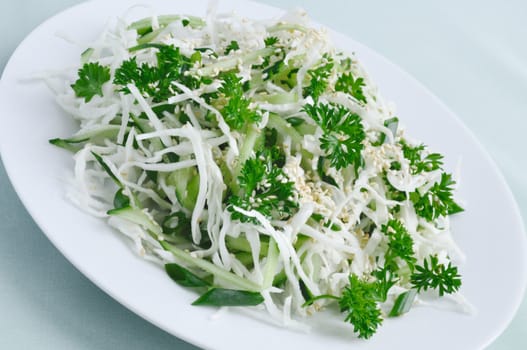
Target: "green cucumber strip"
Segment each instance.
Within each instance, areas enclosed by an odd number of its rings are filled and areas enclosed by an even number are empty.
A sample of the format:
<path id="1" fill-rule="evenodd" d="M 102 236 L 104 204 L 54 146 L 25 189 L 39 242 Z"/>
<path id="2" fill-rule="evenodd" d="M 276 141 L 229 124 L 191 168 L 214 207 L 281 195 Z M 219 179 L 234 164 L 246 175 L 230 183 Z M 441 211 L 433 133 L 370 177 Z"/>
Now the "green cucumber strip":
<path id="1" fill-rule="evenodd" d="M 254 146 L 257 140 L 262 134 L 260 130 L 255 127 L 251 125 L 248 128 L 246 136 L 242 145 L 240 148 L 239 164 L 243 164 L 246 160 L 250 158 L 254 150 Z"/>
<path id="2" fill-rule="evenodd" d="M 199 191 L 199 186 L 200 180 L 199 173 L 195 173 L 197 174 L 191 178 L 187 189 L 187 195 L 184 201 L 183 200 L 183 204 L 187 209 L 192 210 L 194 209 Z"/>
<path id="3" fill-rule="evenodd" d="M 262 132 L 255 127 L 251 125 L 248 128 L 246 136 L 240 148 L 240 153 L 238 158 L 237 163 L 233 170 L 230 186 L 231 190 L 235 193 L 237 193 L 239 188 L 238 182 L 238 178 L 240 175 L 241 169 L 243 165 L 251 156 L 255 148 L 258 138 L 262 136 Z"/>
<path id="4" fill-rule="evenodd" d="M 119 188 L 119 189 L 115 194 L 113 202 L 114 208 L 117 209 L 125 208 L 130 206 L 130 198 L 123 193 L 123 188 Z"/>
<path id="5" fill-rule="evenodd" d="M 255 63 L 261 58 L 273 55 L 275 48 L 269 47 L 254 51 L 242 56 L 234 56 L 228 59 L 217 61 L 217 62 L 198 69 L 202 73 L 199 75 L 206 76 L 210 76 L 220 71 L 227 71 L 231 69 L 235 68 L 240 60 L 246 63 Z"/>
<path id="6" fill-rule="evenodd" d="M 385 126 L 391 131 L 394 138 L 396 137 L 398 126 L 399 119 L 396 117 L 392 117 L 394 118 L 387 119 L 384 123 Z"/>
<path id="7" fill-rule="evenodd" d="M 94 51 L 94 49 L 92 48 L 87 48 L 86 50 L 81 53 L 81 63 L 83 64 L 88 62 L 92 55 Z"/>
<path id="8" fill-rule="evenodd" d="M 306 32 L 308 29 L 305 27 L 297 24 L 291 23 L 279 23 L 275 25 L 268 28 L 268 32 L 271 33 L 281 31 L 287 31 L 296 30 L 302 32 Z"/>
<path id="9" fill-rule="evenodd" d="M 230 236 L 226 236 L 225 240 L 229 250 L 231 250 L 243 252 L 252 253 L 251 247 L 248 241 L 244 236 L 234 237 Z M 261 241 L 259 256 L 266 256 L 268 253 L 269 243 L 265 241 Z"/>
<path id="10" fill-rule="evenodd" d="M 73 153 L 77 153 L 78 151 L 82 149 L 82 146 L 78 144 L 80 143 L 88 140 L 76 141 L 78 142 L 72 142 L 68 140 L 64 139 L 56 138 L 55 139 L 51 139 L 50 138 L 49 143 L 53 145 L 64 149 Z"/>
<path id="11" fill-rule="evenodd" d="M 190 220 L 183 212 L 174 212 L 164 218 L 162 225 L 163 232 L 168 235 L 173 235 L 186 236 L 191 229 L 191 225 Z"/>
<path id="12" fill-rule="evenodd" d="M 408 312 L 411 308 L 413 304 L 415 298 L 418 292 L 414 289 L 410 289 L 410 290 L 400 294 L 396 299 L 394 304 L 388 316 L 391 317 L 396 317 Z"/>
<path id="13" fill-rule="evenodd" d="M 299 281 L 299 285 L 301 293 L 304 298 L 305 301 L 307 302 L 311 300 L 313 300 L 314 296 L 312 293 L 303 281 L 303 280 L 300 279 Z"/>
<path id="14" fill-rule="evenodd" d="M 289 124 L 294 127 L 296 127 L 306 122 L 305 121 L 303 118 L 297 117 L 290 117 L 286 119 Z"/>
<path id="15" fill-rule="evenodd" d="M 274 278 L 272 284 L 273 286 L 278 287 L 283 285 L 287 280 L 287 276 L 284 270 L 281 270 Z"/>
<path id="16" fill-rule="evenodd" d="M 137 208 L 127 207 L 113 209 L 108 211 L 107 214 L 112 216 L 116 216 L 137 224 L 141 225 L 141 226 L 159 236 L 162 234 L 162 229 L 147 213 L 142 210 Z"/>
<path id="17" fill-rule="evenodd" d="M 174 171 L 169 174 L 166 181 L 168 185 L 175 187 L 176 197 L 180 204 L 185 208 L 190 211 L 192 211 L 195 205 L 199 191 L 199 183 L 200 179 L 198 173 L 194 167 L 188 167 L 190 168 L 185 168 Z"/>
<path id="18" fill-rule="evenodd" d="M 166 28 L 158 28 L 158 29 L 151 31 L 143 35 L 137 39 L 137 43 L 139 44 L 143 44 L 151 42 Z"/>
<path id="19" fill-rule="evenodd" d="M 137 51 L 149 48 L 154 48 L 159 49 L 164 47 L 168 45 L 157 43 L 142 43 L 144 44 L 139 44 L 135 46 L 129 48 L 128 51 L 131 52 Z"/>
<path id="20" fill-rule="evenodd" d="M 207 287 L 211 284 L 199 277 L 190 271 L 179 265 L 174 263 L 165 264 L 165 270 L 172 280 L 180 285 L 187 287 Z"/>
<path id="21" fill-rule="evenodd" d="M 317 127 L 316 125 L 307 123 L 303 123 L 295 127 L 295 130 L 301 135 L 311 135 L 315 134 Z"/>
<path id="22" fill-rule="evenodd" d="M 101 156 L 96 153 L 92 151 L 91 152 L 91 153 L 95 158 L 97 161 L 106 172 L 111 178 L 120 188 L 124 188 L 124 186 L 117 177 L 111 170 L 107 164 Z"/>
<path id="23" fill-rule="evenodd" d="M 115 139 L 120 129 L 120 125 L 106 125 L 101 127 L 95 128 L 89 131 L 79 133 L 69 138 L 65 139 L 58 138 L 50 139 L 49 142 L 54 145 L 65 149 L 74 152 L 76 152 L 82 148 L 80 143 L 89 142 L 96 144 L 105 139 Z M 127 132 L 129 129 L 127 127 Z"/>
<path id="24" fill-rule="evenodd" d="M 296 242 L 295 240 L 294 245 L 295 250 L 298 250 L 303 244 L 311 239 L 310 237 L 305 235 L 301 233 L 299 233 L 296 238 Z"/>
<path id="25" fill-rule="evenodd" d="M 267 259 L 266 265 L 265 265 L 263 273 L 263 287 L 264 289 L 268 288 L 272 286 L 275 279 L 278 264 L 279 256 L 279 251 L 276 243 L 272 237 L 271 237 L 268 244 Z"/>
<path id="26" fill-rule="evenodd" d="M 279 93 L 270 95 L 262 96 L 254 99 L 260 101 L 264 101 L 271 104 L 285 104 L 294 103 L 298 102 L 298 96 L 291 92 L 287 92 L 289 93 Z M 253 87 L 253 82 L 251 82 L 251 87 Z M 297 117 L 293 117 L 291 118 L 295 118 Z"/>
<path id="27" fill-rule="evenodd" d="M 394 138 L 396 137 L 399 119 L 397 117 L 393 117 L 388 119 L 384 121 L 384 126 L 388 128 L 392 134 Z M 378 140 L 376 142 L 372 143 L 372 145 L 377 146 L 379 146 L 387 142 L 386 134 L 385 133 L 381 133 Z"/>
<path id="28" fill-rule="evenodd" d="M 329 294 L 325 294 L 321 295 L 315 296 L 309 299 L 306 299 L 306 302 L 301 306 L 303 307 L 312 306 L 315 301 L 325 299 L 340 300 L 340 298 L 336 296 Z"/>
<path id="29" fill-rule="evenodd" d="M 294 144 L 302 144 L 303 138 L 296 130 L 296 129 L 291 126 L 291 124 L 277 114 L 271 113 L 269 116 L 267 127 L 276 129 L 280 135 L 286 135 L 290 137 Z"/>
<path id="30" fill-rule="evenodd" d="M 171 23 L 180 20 L 187 20 L 189 25 L 193 28 L 199 28 L 204 26 L 205 22 L 201 18 L 193 16 L 169 15 L 162 15 L 157 18 L 160 28 L 165 27 Z M 127 28 L 131 30 L 136 30 L 139 35 L 143 35 L 148 33 L 152 31 L 152 17 L 147 17 L 132 23 Z"/>
<path id="31" fill-rule="evenodd" d="M 245 252 L 235 252 L 234 255 L 238 261 L 240 261 L 246 268 L 250 270 L 251 269 L 254 267 L 254 263 L 253 258 L 251 253 Z"/>
<path id="32" fill-rule="evenodd" d="M 338 187 L 338 185 L 335 180 L 331 176 L 327 175 L 324 169 L 324 167 L 325 157 L 319 157 L 317 165 L 317 171 L 322 181 L 323 181 L 327 183 L 336 187 Z"/>
<path id="33" fill-rule="evenodd" d="M 147 119 L 143 119 L 132 114 L 131 113 L 131 117 L 133 121 L 135 126 L 143 133 L 146 133 L 156 131 L 153 127 L 149 125 L 149 121 Z M 151 138 L 153 139 L 149 139 L 149 141 L 152 146 L 152 150 L 155 151 L 159 151 L 163 149 L 164 147 L 160 139 L 161 138 Z"/>
<path id="34" fill-rule="evenodd" d="M 251 281 L 223 269 L 206 260 L 194 257 L 189 253 L 174 246 L 165 241 L 158 241 L 164 249 L 172 253 L 174 256 L 190 266 L 197 267 L 211 274 L 232 286 L 244 290 L 253 291 L 257 291 L 261 290 L 261 286 Z"/>
<path id="35" fill-rule="evenodd" d="M 207 306 L 253 306 L 261 304 L 264 300 L 261 294 L 257 292 L 253 292 L 238 290 L 218 288 L 212 288 L 192 303 L 192 305 Z"/>
<path id="36" fill-rule="evenodd" d="M 154 128 L 152 127 L 148 124 L 150 122 L 146 119 L 143 119 L 133 114 L 130 114 L 131 118 L 132 119 L 134 124 L 142 133 L 146 133 L 154 131 Z"/>

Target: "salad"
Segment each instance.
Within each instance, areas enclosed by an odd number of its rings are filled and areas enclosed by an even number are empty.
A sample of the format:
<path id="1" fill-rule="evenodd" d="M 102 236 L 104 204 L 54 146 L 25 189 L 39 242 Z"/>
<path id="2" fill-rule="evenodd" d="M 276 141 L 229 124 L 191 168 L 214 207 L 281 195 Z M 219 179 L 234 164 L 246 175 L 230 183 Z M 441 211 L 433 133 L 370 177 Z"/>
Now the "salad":
<path id="1" fill-rule="evenodd" d="M 304 12 L 287 12 L 282 18 L 257 21 L 230 14 L 208 13 L 206 18 L 182 15 L 154 16 L 130 23 L 120 19 L 82 53 L 80 65 L 68 78 L 52 84 L 58 104 L 79 123 L 79 131 L 70 137 L 53 139 L 49 142 L 74 153 L 74 177 L 67 193 L 69 199 L 88 213 L 106 219 L 110 225 L 130 239 L 137 254 L 162 266 L 177 284 L 197 290 L 194 305 L 253 307 L 267 312 L 271 320 L 294 327 L 305 318 L 326 309 L 337 309 L 359 338 L 371 338 L 386 317 L 397 317 L 407 312 L 426 295 L 428 299 L 449 296 L 461 304 L 461 278 L 456 265 L 464 256 L 451 237 L 449 216 L 464 211 L 454 197 L 456 181 L 443 167 L 443 157 L 406 135 L 391 104 L 385 102 L 357 57 L 334 48 L 324 29 L 313 27 Z"/>

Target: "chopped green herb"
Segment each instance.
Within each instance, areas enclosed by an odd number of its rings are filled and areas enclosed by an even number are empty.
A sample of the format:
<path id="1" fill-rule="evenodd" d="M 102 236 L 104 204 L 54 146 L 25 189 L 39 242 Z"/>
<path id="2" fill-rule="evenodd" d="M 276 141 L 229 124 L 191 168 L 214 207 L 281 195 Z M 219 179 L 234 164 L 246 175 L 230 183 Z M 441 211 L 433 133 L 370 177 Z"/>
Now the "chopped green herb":
<path id="1" fill-rule="evenodd" d="M 403 141 L 401 144 L 403 152 L 405 158 L 409 160 L 410 165 L 413 174 L 417 174 L 423 172 L 429 172 L 434 170 L 441 169 L 443 162 L 442 163 L 443 156 L 437 153 L 432 153 L 427 155 L 423 158 L 422 154 L 426 147 L 425 145 L 421 144 L 417 146 L 411 146 Z"/>
<path id="2" fill-rule="evenodd" d="M 463 209 L 453 200 L 453 185 L 456 183 L 452 179 L 450 174 L 442 173 L 440 181 L 435 183 L 427 192 L 421 195 L 418 191 L 412 193 L 410 197 L 414 204 L 415 210 L 418 215 L 431 222 L 441 216 L 445 216 L 461 212 Z"/>
<path id="3" fill-rule="evenodd" d="M 351 275 L 349 279 L 349 286 L 345 288 L 339 301 L 340 311 L 347 314 L 345 320 L 354 326 L 354 330 L 360 338 L 368 339 L 375 333 L 377 329 L 382 323 L 381 311 L 377 304 L 376 289 L 375 283 L 366 282 L 360 279 L 355 275 Z"/>
<path id="4" fill-rule="evenodd" d="M 335 85 L 335 90 L 344 92 L 349 94 L 359 101 L 365 103 L 367 102 L 366 98 L 364 95 L 363 88 L 365 85 L 364 80 L 361 76 L 355 80 L 351 72 L 345 73 L 340 76 L 337 81 Z"/>
<path id="5" fill-rule="evenodd" d="M 437 256 L 433 255 L 428 258 L 430 259 L 425 259 L 422 266 L 418 265 L 414 266 L 416 271 L 412 274 L 411 279 L 412 284 L 413 284 L 419 293 L 421 290 L 438 289 L 440 297 L 441 295 L 455 293 L 461 286 L 461 277 L 458 273 L 458 269 L 449 262 L 447 266 L 443 264 L 439 264 Z"/>
<path id="6" fill-rule="evenodd" d="M 233 206 L 235 206 L 248 211 L 255 210 L 259 212 L 267 218 L 277 218 L 284 219 L 293 214 L 298 205 L 294 200 L 294 185 L 286 176 L 280 165 L 282 161 L 279 153 L 275 147 L 271 150 L 258 151 L 256 155 L 245 162 L 241 170 L 241 174 L 238 179 L 241 190 L 240 193 L 229 198 L 230 207 L 228 207 L 231 212 L 232 219 L 239 220 L 243 222 L 258 222 L 255 218 L 249 217 L 235 210 Z"/>
<path id="7" fill-rule="evenodd" d="M 329 160 L 331 165 L 337 169 L 341 169 L 353 164 L 356 169 L 360 166 L 361 160 L 361 152 L 363 148 L 363 141 L 365 138 L 365 132 L 359 115 L 340 105 L 326 104 L 321 103 L 314 105 L 305 104 L 304 110 L 320 127 L 323 131 L 323 135 L 320 139 L 321 147 L 325 152 L 325 156 Z"/>
<path id="8" fill-rule="evenodd" d="M 399 220 L 391 219 L 384 225 L 382 225 L 381 230 L 388 238 L 388 249 L 385 255 L 385 264 L 391 271 L 396 272 L 398 270 L 396 258 L 399 258 L 404 261 L 412 270 L 416 260 L 413 248 L 413 240 L 404 226 Z"/>
<path id="9" fill-rule="evenodd" d="M 85 63 L 81 69 L 79 69 L 78 74 L 79 77 L 75 83 L 71 86 L 77 97 L 83 97 L 86 102 L 90 102 L 95 95 L 103 96 L 102 85 L 110 80 L 110 69 L 96 62 L 94 63 Z"/>
<path id="10" fill-rule="evenodd" d="M 222 86 L 217 90 L 227 99 L 227 103 L 221 112 L 227 124 L 232 128 L 238 130 L 247 124 L 259 121 L 261 118 L 260 114 L 251 108 L 250 107 L 250 100 L 244 96 L 243 84 L 241 83 L 241 79 L 234 73 L 226 73 L 223 77 L 223 81 Z"/>
<path id="11" fill-rule="evenodd" d="M 228 55 L 231 51 L 235 51 L 240 49 L 239 45 L 237 41 L 234 40 L 229 43 L 230 44 L 226 47 L 225 51 L 225 55 Z"/>
<path id="12" fill-rule="evenodd" d="M 322 64 L 316 68 L 308 70 L 307 72 L 310 79 L 309 84 L 304 90 L 304 96 L 311 96 L 315 102 L 318 101 L 319 97 L 325 92 L 329 84 L 328 79 L 332 71 L 334 65 L 333 60 L 330 56 L 324 54 L 323 59 L 323 64 Z"/>
<path id="13" fill-rule="evenodd" d="M 159 50 L 156 55 L 157 61 L 157 66 L 152 66 L 146 63 L 138 64 L 135 56 L 123 62 L 119 68 L 115 72 L 114 84 L 120 87 L 120 91 L 127 93 L 131 93 L 126 85 L 131 84 L 136 86 L 139 91 L 147 97 L 151 97 L 154 102 L 161 102 L 176 94 L 177 89 L 172 83 L 176 81 L 192 89 L 197 88 L 200 84 L 200 80 L 186 73 L 192 65 L 191 59 L 181 54 L 179 48 L 170 45 L 150 44 L 144 44 L 139 49 L 147 49 L 151 48 Z"/>

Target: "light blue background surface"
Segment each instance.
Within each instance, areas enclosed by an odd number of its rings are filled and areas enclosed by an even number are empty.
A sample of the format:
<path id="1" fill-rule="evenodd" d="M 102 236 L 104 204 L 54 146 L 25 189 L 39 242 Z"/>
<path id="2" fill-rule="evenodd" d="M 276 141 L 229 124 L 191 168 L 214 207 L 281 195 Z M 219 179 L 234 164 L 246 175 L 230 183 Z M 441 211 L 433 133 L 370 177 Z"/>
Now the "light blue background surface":
<path id="1" fill-rule="evenodd" d="M 446 0 L 433 4 L 427 1 L 340 1 L 260 0 L 265 3 L 286 8 L 301 5 L 316 20 L 352 37 L 377 51 L 413 75 L 449 106 L 477 136 L 495 160 L 506 178 L 518 202 L 523 217 L 527 218 L 527 162 L 525 141 L 527 126 L 527 1 L 464 1 Z M 113 300 L 84 277 L 55 249 L 35 224 L 18 199 L 7 178 L 4 169 L 0 163 L 0 349 L 195 349 L 189 345 L 151 325 Z M 81 1 L 77 0 L 1 0 L 0 5 L 0 72 L 20 41 L 36 26 L 50 16 Z M 527 349 L 527 305 L 525 299 L 517 315 L 504 334 L 497 339 L 490 349 Z M 485 200 L 485 188 L 480 199 Z"/>

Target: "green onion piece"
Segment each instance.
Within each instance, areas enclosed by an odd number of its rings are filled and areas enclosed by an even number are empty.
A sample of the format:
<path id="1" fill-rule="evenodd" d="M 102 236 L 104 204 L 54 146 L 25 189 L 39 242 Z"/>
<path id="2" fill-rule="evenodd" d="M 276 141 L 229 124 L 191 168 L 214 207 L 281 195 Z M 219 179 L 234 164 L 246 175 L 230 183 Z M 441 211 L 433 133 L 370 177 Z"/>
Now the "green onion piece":
<path id="1" fill-rule="evenodd" d="M 124 186 L 117 177 L 111 170 L 107 164 L 101 156 L 96 153 L 92 151 L 92 155 L 94 156 L 97 161 L 106 172 L 117 185 L 118 186 L 121 188 L 125 187 Z"/>
<path id="2" fill-rule="evenodd" d="M 123 193 L 123 188 L 120 188 L 115 194 L 113 202 L 114 208 L 117 209 L 128 207 L 130 206 L 130 198 Z"/>
<path id="3" fill-rule="evenodd" d="M 261 304 L 264 300 L 264 299 L 260 293 L 256 292 L 218 288 L 212 288 L 192 303 L 192 305 L 211 306 L 253 306 Z"/>
<path id="4" fill-rule="evenodd" d="M 172 280 L 181 285 L 187 287 L 205 287 L 210 286 L 210 283 L 199 277 L 190 271 L 179 265 L 174 263 L 165 264 L 165 270 Z"/>
<path id="5" fill-rule="evenodd" d="M 400 294 L 397 298 L 388 316 L 391 317 L 396 317 L 408 312 L 412 306 L 412 305 L 417 294 L 417 291 L 414 289 L 410 289 L 410 290 Z"/>

